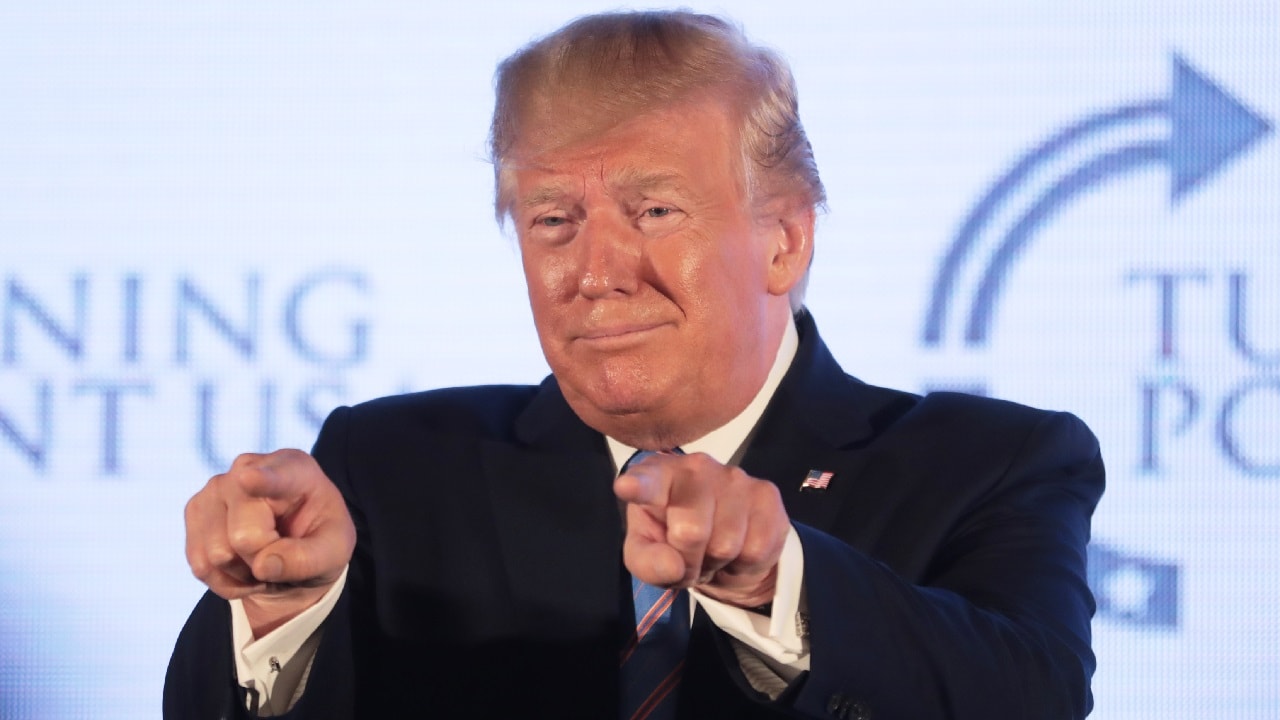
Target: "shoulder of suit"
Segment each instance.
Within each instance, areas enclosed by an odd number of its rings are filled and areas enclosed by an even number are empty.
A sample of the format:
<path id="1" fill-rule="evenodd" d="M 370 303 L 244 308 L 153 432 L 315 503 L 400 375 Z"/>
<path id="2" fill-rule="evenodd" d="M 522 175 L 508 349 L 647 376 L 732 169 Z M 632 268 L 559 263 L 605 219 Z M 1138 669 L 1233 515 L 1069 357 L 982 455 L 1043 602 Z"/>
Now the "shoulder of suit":
<path id="1" fill-rule="evenodd" d="M 1041 409 L 1007 400 L 953 391 L 939 391 L 921 395 L 864 383 L 850 376 L 851 400 L 867 409 L 874 425 L 883 430 L 905 423 L 913 425 L 921 423 L 979 430 L 995 427 L 1033 426 L 1045 423 L 1083 424 L 1070 413 Z"/>
<path id="2" fill-rule="evenodd" d="M 959 434 L 1006 434 L 1011 437 L 1019 437 L 1040 430 L 1065 437 L 1073 437 L 1086 444 L 1096 444 L 1096 440 L 1084 422 L 1071 413 L 1041 409 L 1006 400 L 955 392 L 934 392 L 923 397 L 911 414 L 926 422 L 941 422 Z"/>
<path id="3" fill-rule="evenodd" d="M 492 433 L 506 434 L 514 421 L 528 406 L 540 390 L 539 386 L 523 385 L 484 385 L 476 386 L 443 388 L 384 397 L 363 402 L 350 407 L 351 419 L 363 425 L 394 425 L 433 429 L 447 433 L 473 433 L 487 430 Z"/>
<path id="4" fill-rule="evenodd" d="M 921 406 L 934 410 L 953 412 L 958 411 L 988 414 L 1006 415 L 1025 418 L 1040 417 L 1052 411 L 1044 410 L 1007 400 L 959 392 L 941 391 L 927 394 L 920 399 Z"/>

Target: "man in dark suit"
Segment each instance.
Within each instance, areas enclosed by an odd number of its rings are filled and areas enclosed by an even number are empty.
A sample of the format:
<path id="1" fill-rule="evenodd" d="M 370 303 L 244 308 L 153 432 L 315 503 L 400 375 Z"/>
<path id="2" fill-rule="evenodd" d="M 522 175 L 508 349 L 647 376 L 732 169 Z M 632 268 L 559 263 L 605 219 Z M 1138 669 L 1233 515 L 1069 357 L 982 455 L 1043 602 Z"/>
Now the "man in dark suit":
<path id="1" fill-rule="evenodd" d="M 1091 596 L 1083 578 L 1089 517 L 1102 490 L 1102 466 L 1092 434 L 1074 417 L 960 395 L 919 397 L 863 385 L 838 368 L 800 304 L 822 192 L 785 64 L 721 21 L 683 12 L 586 17 L 520 51 L 500 66 L 493 135 L 499 213 L 515 222 L 539 340 L 554 374 L 540 386 L 450 389 L 375 401 L 333 413 L 310 456 L 296 451 L 242 456 L 187 504 L 187 553 L 194 572 L 210 587 L 179 639 L 166 681 L 165 710 L 169 718 L 291 713 L 299 717 L 440 716 L 629 717 L 627 662 L 638 630 L 631 586 L 669 588 L 676 628 L 693 626 L 670 673 L 633 716 L 907 718 L 1083 717 L 1089 710 Z M 664 451 L 627 465 L 635 450 Z"/>

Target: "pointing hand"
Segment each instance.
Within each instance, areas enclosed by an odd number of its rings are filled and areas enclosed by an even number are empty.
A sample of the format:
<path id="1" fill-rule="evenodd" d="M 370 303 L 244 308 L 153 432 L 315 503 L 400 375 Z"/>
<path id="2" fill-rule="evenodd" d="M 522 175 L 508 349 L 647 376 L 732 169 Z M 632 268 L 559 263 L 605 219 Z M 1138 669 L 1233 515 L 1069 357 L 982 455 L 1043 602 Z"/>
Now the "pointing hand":
<path id="1" fill-rule="evenodd" d="M 268 454 L 245 454 L 236 458 L 228 472 L 215 476 L 186 504 L 186 557 L 194 574 L 216 594 L 226 599 L 241 598 L 256 637 L 261 637 L 317 602 L 338 578 L 352 557 L 356 532 L 342 495 L 310 455 L 298 450 L 281 450 Z"/>

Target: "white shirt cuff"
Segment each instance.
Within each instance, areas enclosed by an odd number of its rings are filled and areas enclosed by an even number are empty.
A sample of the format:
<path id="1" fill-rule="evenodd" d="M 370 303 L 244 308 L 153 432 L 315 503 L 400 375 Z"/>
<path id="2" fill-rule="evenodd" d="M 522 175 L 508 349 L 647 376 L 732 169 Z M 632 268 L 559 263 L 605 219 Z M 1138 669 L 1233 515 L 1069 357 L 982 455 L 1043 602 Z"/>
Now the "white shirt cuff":
<path id="1" fill-rule="evenodd" d="M 345 585 L 348 570 L 344 569 L 339 578 L 318 602 L 262 638 L 255 639 L 242 602 L 238 599 L 230 600 L 234 657 L 239 685 L 257 690 L 263 705 L 268 703 L 280 668 L 288 664 L 303 645 L 315 632 L 332 611 Z"/>
<path id="2" fill-rule="evenodd" d="M 800 620 L 804 571 L 803 549 L 795 528 L 790 528 L 778 564 L 775 592 L 769 617 L 718 601 L 694 590 L 691 595 L 719 628 L 773 661 L 769 664 L 783 674 L 793 676 L 809 668 L 809 644 Z"/>

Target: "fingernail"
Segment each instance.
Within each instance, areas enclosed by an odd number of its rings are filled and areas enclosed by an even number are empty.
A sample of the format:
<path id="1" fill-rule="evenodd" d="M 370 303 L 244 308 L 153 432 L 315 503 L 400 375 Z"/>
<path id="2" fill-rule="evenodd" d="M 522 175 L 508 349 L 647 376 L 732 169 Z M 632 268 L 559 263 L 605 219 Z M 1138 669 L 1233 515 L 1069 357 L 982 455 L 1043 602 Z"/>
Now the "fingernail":
<path id="1" fill-rule="evenodd" d="M 283 560 L 279 555 L 273 554 L 266 557 L 262 566 L 262 577 L 257 579 L 270 582 L 278 578 L 283 573 Z"/>

